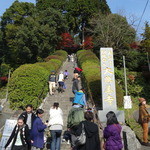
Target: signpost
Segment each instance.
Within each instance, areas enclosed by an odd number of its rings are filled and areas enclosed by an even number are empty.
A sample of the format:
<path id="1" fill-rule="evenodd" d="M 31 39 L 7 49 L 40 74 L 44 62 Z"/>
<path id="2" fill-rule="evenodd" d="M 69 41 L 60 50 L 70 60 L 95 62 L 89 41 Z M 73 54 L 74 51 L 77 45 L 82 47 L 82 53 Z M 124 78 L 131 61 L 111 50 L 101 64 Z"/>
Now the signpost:
<path id="1" fill-rule="evenodd" d="M 101 72 L 102 90 L 102 108 L 103 110 L 98 111 L 98 115 L 101 122 L 107 122 L 106 115 L 109 111 L 113 111 L 116 115 L 118 119 L 119 122 L 123 122 L 125 121 L 124 116 L 124 111 L 119 111 L 117 110 L 116 93 L 115 79 L 114 70 L 113 53 L 113 49 L 111 48 L 102 48 L 100 49 L 101 67 Z"/>
<path id="2" fill-rule="evenodd" d="M 4 146 L 6 145 L 7 141 L 9 138 L 17 122 L 17 120 L 15 120 L 7 119 L 5 123 L 3 134 L 0 144 L 0 150 L 4 150 Z M 10 148 L 11 144 L 10 144 L 7 149 L 7 150 L 11 150 L 11 146 Z"/>

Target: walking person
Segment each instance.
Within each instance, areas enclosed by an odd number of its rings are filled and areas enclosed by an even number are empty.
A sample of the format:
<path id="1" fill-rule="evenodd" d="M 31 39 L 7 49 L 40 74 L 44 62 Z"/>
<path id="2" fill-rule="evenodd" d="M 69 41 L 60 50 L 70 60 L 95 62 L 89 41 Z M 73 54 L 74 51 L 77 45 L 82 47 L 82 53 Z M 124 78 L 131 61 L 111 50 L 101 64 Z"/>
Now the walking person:
<path id="1" fill-rule="evenodd" d="M 69 74 L 67 70 L 65 70 L 64 73 L 64 80 L 68 79 L 68 76 Z"/>
<path id="2" fill-rule="evenodd" d="M 26 111 L 22 113 L 19 117 L 20 118 L 24 118 L 24 123 L 28 125 L 30 131 L 31 131 L 33 123 L 36 117 L 36 116 L 33 112 L 33 106 L 31 104 L 27 104 L 29 105 L 26 105 L 25 110 Z"/>
<path id="3" fill-rule="evenodd" d="M 79 91 L 75 92 L 75 96 L 73 102 L 74 103 L 78 104 L 79 105 L 85 106 L 87 108 L 88 107 L 86 102 L 86 98 L 84 92 L 85 91 L 82 87 Z"/>
<path id="4" fill-rule="evenodd" d="M 112 111 L 111 111 L 106 114 L 107 120 L 107 125 L 104 130 L 103 132 L 104 136 L 104 138 L 106 139 L 106 143 L 105 141 L 104 146 L 105 150 L 121 150 L 123 147 L 121 136 L 120 134 L 121 134 L 122 127 L 120 125 L 114 112 Z"/>
<path id="5" fill-rule="evenodd" d="M 48 80 L 49 84 L 49 94 L 52 95 L 54 94 L 54 92 L 56 85 L 56 78 L 55 71 L 52 71 L 50 75 Z"/>
<path id="6" fill-rule="evenodd" d="M 84 128 L 85 133 L 86 137 L 86 143 L 82 145 L 78 146 L 76 146 L 76 150 L 100 150 L 100 146 L 99 131 L 98 126 L 93 122 L 94 116 L 94 114 L 90 111 L 88 111 L 84 113 L 84 115 L 85 121 L 82 121 L 77 128 L 78 128 L 75 132 L 76 136 L 80 136 L 82 132 L 82 128 Z"/>
<path id="7" fill-rule="evenodd" d="M 59 103 L 55 102 L 51 108 L 50 107 L 49 116 L 50 114 L 49 122 L 49 127 L 51 134 L 52 141 L 51 144 L 51 150 L 60 150 L 61 142 L 61 137 L 63 126 L 63 113 L 60 107 L 59 108 Z"/>
<path id="8" fill-rule="evenodd" d="M 77 78 L 73 80 L 72 91 L 74 94 L 78 91 L 79 91 L 79 82 L 81 79 L 79 75 Z"/>
<path id="9" fill-rule="evenodd" d="M 139 122 L 141 125 L 143 129 L 143 143 L 142 144 L 146 146 L 150 146 L 150 143 L 148 143 L 148 135 L 149 129 L 148 124 L 150 120 L 150 114 L 149 114 L 147 109 L 146 106 L 146 99 L 144 98 L 139 98 L 139 103 L 140 101 L 139 106 Z"/>
<path id="10" fill-rule="evenodd" d="M 39 150 L 44 147 L 44 129 L 48 128 L 47 127 L 47 123 L 44 124 L 41 119 L 43 115 L 44 111 L 42 109 L 38 109 L 36 113 L 37 117 L 33 123 L 33 127 L 31 131 L 31 139 L 32 149 L 30 150 Z"/>
<path id="11" fill-rule="evenodd" d="M 73 103 L 73 105 L 69 112 L 67 120 L 67 128 L 69 132 L 70 130 L 71 138 L 71 146 L 73 150 L 75 147 L 75 137 L 76 131 L 78 128 L 78 126 L 81 121 L 85 120 L 84 117 L 84 110 L 82 105 L 79 105 L 75 103 Z"/>
<path id="12" fill-rule="evenodd" d="M 77 67 L 75 68 L 73 74 L 74 72 L 74 79 L 76 79 L 79 75 L 80 77 L 80 75 L 83 70 L 84 69 L 81 69 Z"/>
<path id="13" fill-rule="evenodd" d="M 64 75 L 62 71 L 61 70 L 58 76 L 58 83 L 59 85 L 58 92 L 62 92 L 60 93 L 64 92 Z"/>
<path id="14" fill-rule="evenodd" d="M 11 135 L 8 140 L 5 146 L 5 150 L 7 148 L 10 143 L 12 143 L 11 146 L 11 150 L 28 150 L 29 147 L 31 143 L 30 142 L 29 130 L 28 125 L 27 126 L 24 122 L 24 119 L 22 118 L 18 118 L 17 123 L 17 124 L 14 128 L 11 134 Z"/>

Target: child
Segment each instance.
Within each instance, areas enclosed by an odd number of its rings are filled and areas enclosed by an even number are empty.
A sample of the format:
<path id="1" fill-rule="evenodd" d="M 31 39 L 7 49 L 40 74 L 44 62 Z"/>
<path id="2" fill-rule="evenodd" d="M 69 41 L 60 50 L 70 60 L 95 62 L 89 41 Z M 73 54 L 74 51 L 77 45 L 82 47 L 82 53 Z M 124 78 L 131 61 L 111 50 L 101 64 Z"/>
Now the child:
<path id="1" fill-rule="evenodd" d="M 69 74 L 67 70 L 65 70 L 64 73 L 64 79 L 68 79 L 68 76 Z"/>

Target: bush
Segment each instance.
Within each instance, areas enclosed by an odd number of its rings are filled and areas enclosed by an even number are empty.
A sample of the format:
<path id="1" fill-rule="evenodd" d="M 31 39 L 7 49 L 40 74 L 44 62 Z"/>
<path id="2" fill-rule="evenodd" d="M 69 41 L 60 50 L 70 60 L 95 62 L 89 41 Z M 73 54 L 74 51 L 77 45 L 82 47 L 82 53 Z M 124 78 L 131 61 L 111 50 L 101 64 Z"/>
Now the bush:
<path id="1" fill-rule="evenodd" d="M 88 92 L 90 92 L 95 103 L 102 107 L 102 103 L 101 86 L 101 81 L 100 68 L 100 64 L 99 60 L 95 54 L 92 51 L 88 50 L 81 50 L 80 52 L 79 50 L 77 54 L 79 66 L 83 69 L 83 76 L 85 80 L 85 84 L 88 90 Z M 116 83 L 117 104 L 119 107 L 123 105 L 123 93 L 121 87 Z"/>
<path id="2" fill-rule="evenodd" d="M 12 76 L 10 80 L 9 89 L 9 99 L 11 108 L 15 109 L 16 108 L 25 107 L 25 105 L 29 104 L 29 103 L 33 105 L 35 109 L 36 108 L 37 108 L 41 102 L 47 91 L 45 91 L 46 82 L 45 81 L 47 80 L 49 73 L 47 70 L 40 66 L 33 64 L 27 64 L 21 66 L 13 72 Z"/>
<path id="3" fill-rule="evenodd" d="M 54 70 L 57 72 L 58 70 L 61 66 L 63 62 L 62 60 L 65 60 L 67 56 L 67 54 L 66 52 L 62 52 L 59 54 L 63 54 L 63 59 L 60 60 L 56 59 L 51 59 L 50 61 L 46 62 L 37 63 L 33 64 L 29 64 L 23 65 L 16 69 L 13 73 L 10 80 L 9 89 L 9 96 L 10 106 L 12 109 L 23 108 L 28 104 L 32 104 L 36 109 L 39 106 L 42 101 L 42 100 L 46 95 L 48 91 L 48 82 L 47 82 L 49 74 L 50 71 Z"/>
<path id="4" fill-rule="evenodd" d="M 62 50 L 57 50 L 54 54 L 49 56 L 46 58 L 45 57 L 45 61 L 48 61 L 52 59 L 57 59 L 63 61 L 65 60 L 67 56 L 67 52 L 66 52 Z"/>
<path id="5" fill-rule="evenodd" d="M 45 59 L 46 63 L 47 62 L 52 59 L 64 60 L 63 59 L 63 57 L 55 55 L 51 55 L 46 58 Z"/>
<path id="6" fill-rule="evenodd" d="M 128 95 L 131 95 L 133 97 L 145 97 L 148 101 L 149 104 L 150 102 L 150 94 L 149 96 L 150 90 L 150 81 L 145 79 L 142 73 L 140 72 L 130 72 L 127 68 L 127 83 Z M 115 68 L 115 75 L 117 83 L 122 87 L 123 91 L 124 95 L 125 93 L 125 87 L 124 74 L 123 69 L 119 69 Z"/>
<path id="7" fill-rule="evenodd" d="M 10 67 L 8 64 L 2 63 L 0 66 L 0 77 L 8 76 L 8 74 Z"/>
<path id="8" fill-rule="evenodd" d="M 63 50 L 58 50 L 56 51 L 55 51 L 54 55 L 63 56 L 64 59 L 67 55 L 67 52 Z"/>

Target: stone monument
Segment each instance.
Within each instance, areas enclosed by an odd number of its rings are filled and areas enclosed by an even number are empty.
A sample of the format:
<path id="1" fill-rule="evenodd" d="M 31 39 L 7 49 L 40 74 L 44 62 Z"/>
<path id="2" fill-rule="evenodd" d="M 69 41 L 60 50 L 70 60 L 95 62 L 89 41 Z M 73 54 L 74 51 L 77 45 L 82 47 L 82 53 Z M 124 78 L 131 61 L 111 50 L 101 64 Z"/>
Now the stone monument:
<path id="1" fill-rule="evenodd" d="M 114 111 L 116 115 L 119 122 L 123 122 L 124 124 L 125 120 L 124 115 L 124 111 L 117 111 L 116 94 L 115 78 L 114 71 L 113 53 L 113 49 L 111 48 L 101 48 L 100 50 L 101 68 L 101 73 L 102 91 L 102 110 L 99 110 L 98 113 L 99 118 L 101 122 L 105 122 L 107 121 L 106 114 L 110 111 Z"/>

